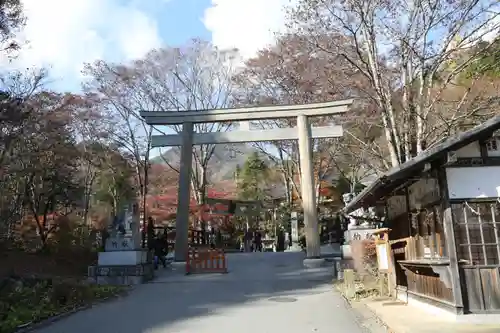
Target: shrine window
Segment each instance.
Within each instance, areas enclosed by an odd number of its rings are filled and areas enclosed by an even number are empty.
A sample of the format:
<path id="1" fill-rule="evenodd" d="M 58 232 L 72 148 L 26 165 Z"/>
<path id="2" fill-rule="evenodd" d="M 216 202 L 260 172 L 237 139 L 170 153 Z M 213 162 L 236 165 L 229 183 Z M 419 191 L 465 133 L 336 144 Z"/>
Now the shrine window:
<path id="1" fill-rule="evenodd" d="M 466 262 L 470 265 L 478 266 L 483 265 L 496 265 L 500 264 L 500 235 L 499 231 L 500 227 L 500 215 L 499 204 L 495 202 L 469 203 L 465 202 L 452 205 L 454 227 L 458 258 Z"/>

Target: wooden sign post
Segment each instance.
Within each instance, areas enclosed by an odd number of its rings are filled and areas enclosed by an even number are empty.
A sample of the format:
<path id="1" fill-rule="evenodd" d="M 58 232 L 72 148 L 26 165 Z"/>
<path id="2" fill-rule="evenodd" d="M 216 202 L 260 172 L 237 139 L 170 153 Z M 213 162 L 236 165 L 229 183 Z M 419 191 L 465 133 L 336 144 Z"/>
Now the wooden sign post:
<path id="1" fill-rule="evenodd" d="M 377 260 L 379 273 L 383 276 L 387 276 L 387 291 L 390 296 L 395 287 L 395 284 L 393 284 L 393 279 L 395 282 L 395 273 L 394 264 L 392 258 L 392 254 L 389 239 L 389 232 L 392 230 L 388 228 L 383 228 L 375 230 L 372 234 L 375 236 L 375 241 Z M 384 296 L 385 283 L 383 278 L 380 278 L 380 294 Z"/>

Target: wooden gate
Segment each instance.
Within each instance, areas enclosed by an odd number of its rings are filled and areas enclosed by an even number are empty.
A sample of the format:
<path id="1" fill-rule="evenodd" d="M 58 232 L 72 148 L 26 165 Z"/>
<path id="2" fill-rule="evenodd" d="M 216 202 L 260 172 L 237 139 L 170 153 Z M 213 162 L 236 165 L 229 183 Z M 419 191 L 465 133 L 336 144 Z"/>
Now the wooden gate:
<path id="1" fill-rule="evenodd" d="M 452 205 L 454 228 L 458 258 L 460 262 L 460 270 L 464 310 L 469 313 L 493 313 L 500 312 L 500 243 L 499 239 L 500 219 L 500 203 L 496 202 L 469 203 L 462 202 Z"/>

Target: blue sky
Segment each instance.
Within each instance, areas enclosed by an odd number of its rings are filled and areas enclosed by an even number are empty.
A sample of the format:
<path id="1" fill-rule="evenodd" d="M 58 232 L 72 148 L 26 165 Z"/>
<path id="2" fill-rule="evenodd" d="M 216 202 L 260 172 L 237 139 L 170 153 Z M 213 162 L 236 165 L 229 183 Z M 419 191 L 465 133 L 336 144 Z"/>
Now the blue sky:
<path id="1" fill-rule="evenodd" d="M 202 21 L 205 10 L 210 7 L 210 0 L 171 0 L 165 4 L 161 10 L 157 12 L 159 31 L 165 42 L 172 45 L 181 44 L 194 37 L 198 37 L 207 40 L 211 39 L 211 33 L 204 25 Z"/>
<path id="2" fill-rule="evenodd" d="M 53 89 L 69 91 L 78 91 L 82 80 L 81 71 L 83 64 L 100 59 L 111 62 L 126 62 L 143 57 L 151 49 L 160 47 L 166 44 L 173 45 L 183 44 L 192 38 L 200 38 L 210 40 L 220 48 L 238 48 L 243 59 L 253 56 L 259 50 L 274 42 L 274 33 L 283 31 L 285 23 L 284 6 L 293 6 L 298 0 L 70 0 L 22 0 L 27 18 L 27 26 L 17 34 L 18 41 L 25 44 L 14 63 L 0 57 L 0 69 L 21 69 L 41 67 L 50 69 Z"/>
<path id="3" fill-rule="evenodd" d="M 10 62 L 0 58 L 0 70 L 24 70 L 34 68 L 47 68 L 50 74 L 50 88 L 60 91 L 79 92 L 83 78 L 81 72 L 85 63 L 91 63 L 97 60 L 124 63 L 143 57 L 150 50 L 167 45 L 175 46 L 187 43 L 192 37 L 208 40 L 221 49 L 230 48 L 238 48 L 242 57 L 247 59 L 274 41 L 274 32 L 280 32 L 284 27 L 285 18 L 283 7 L 289 4 L 291 0 L 70 0 L 22 0 L 27 21 L 26 26 L 15 36 L 23 46 L 14 61 Z M 153 154 L 157 155 L 158 151 L 154 150 Z"/>
<path id="4" fill-rule="evenodd" d="M 156 20 L 158 28 L 158 32 L 163 42 L 169 45 L 179 45 L 184 43 L 190 39 L 195 37 L 207 40 L 211 40 L 211 32 L 204 26 L 203 19 L 205 10 L 211 6 L 211 0 L 164 0 L 163 3 L 158 1 L 146 1 L 136 1 L 136 7 L 151 15 Z M 119 0 L 124 5 L 134 3 L 128 0 Z"/>
<path id="5" fill-rule="evenodd" d="M 165 45 L 180 45 L 193 38 L 200 38 L 210 40 L 220 48 L 239 48 L 244 58 L 251 57 L 258 50 L 273 42 L 273 32 L 280 31 L 284 26 L 283 6 L 289 4 L 290 0 L 70 0 L 22 0 L 27 18 L 27 26 L 16 36 L 24 45 L 15 61 L 10 64 L 0 58 L 0 68 L 6 69 L 48 68 L 51 74 L 52 86 L 58 90 L 78 91 L 80 83 L 83 78 L 80 73 L 84 63 L 92 62 L 99 59 L 114 62 L 125 62 L 140 58 L 150 50 Z"/>

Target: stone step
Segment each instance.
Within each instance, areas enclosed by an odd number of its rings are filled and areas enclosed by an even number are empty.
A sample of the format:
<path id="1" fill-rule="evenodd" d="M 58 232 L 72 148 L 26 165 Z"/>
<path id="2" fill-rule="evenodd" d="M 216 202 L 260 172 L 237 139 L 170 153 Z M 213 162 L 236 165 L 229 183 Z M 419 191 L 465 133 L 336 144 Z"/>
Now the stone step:
<path id="1" fill-rule="evenodd" d="M 89 266 L 88 271 L 88 277 L 103 276 L 126 276 L 124 275 L 133 276 L 137 276 L 148 275 L 153 269 L 153 264 L 142 264 L 138 265 L 120 265 L 98 266 Z"/>

